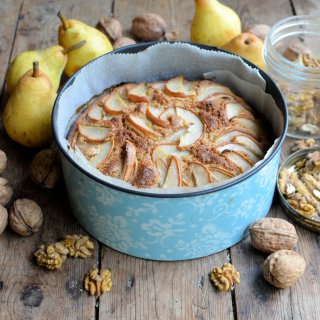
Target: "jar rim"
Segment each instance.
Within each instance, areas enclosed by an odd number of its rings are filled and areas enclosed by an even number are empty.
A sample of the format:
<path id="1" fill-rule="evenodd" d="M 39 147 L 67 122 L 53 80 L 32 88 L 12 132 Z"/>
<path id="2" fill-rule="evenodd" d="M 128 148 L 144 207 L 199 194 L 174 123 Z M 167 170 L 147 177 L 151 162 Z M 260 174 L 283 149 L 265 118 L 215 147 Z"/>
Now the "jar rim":
<path id="1" fill-rule="evenodd" d="M 285 68 L 290 70 L 291 75 L 295 76 L 301 80 L 311 80 L 315 82 L 320 85 L 320 69 L 304 66 L 297 63 L 289 60 L 282 55 L 274 46 L 278 41 L 288 37 L 295 34 L 308 33 L 308 30 L 303 30 L 299 31 L 298 28 L 303 26 L 309 26 L 313 25 L 317 26 L 316 31 L 311 32 L 316 34 L 320 36 L 320 17 L 316 16 L 308 15 L 300 15 L 298 16 L 293 16 L 285 18 L 281 20 L 274 24 L 268 33 L 265 41 L 264 48 L 264 58 L 266 63 L 272 70 L 281 71 L 279 68 L 281 69 Z M 283 31 L 292 28 L 297 27 L 297 32 L 291 32 L 280 34 L 282 30 Z"/>

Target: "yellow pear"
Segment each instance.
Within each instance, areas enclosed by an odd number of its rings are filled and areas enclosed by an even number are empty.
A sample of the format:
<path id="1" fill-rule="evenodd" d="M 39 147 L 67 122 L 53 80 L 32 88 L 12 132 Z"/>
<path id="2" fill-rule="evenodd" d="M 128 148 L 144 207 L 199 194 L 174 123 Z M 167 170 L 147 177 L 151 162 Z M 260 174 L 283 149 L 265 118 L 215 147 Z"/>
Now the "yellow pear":
<path id="1" fill-rule="evenodd" d="M 6 131 L 10 138 L 22 145 L 28 147 L 39 147 L 49 143 L 52 138 L 51 121 L 52 108 L 57 95 L 52 83 L 47 75 L 40 71 L 38 62 L 33 62 L 33 69 L 29 70 L 21 77 L 8 100 L 3 113 L 3 123 Z"/>
<path id="2" fill-rule="evenodd" d="M 241 33 L 241 22 L 239 16 L 234 10 L 227 6 L 222 4 L 217 0 L 195 0 L 195 13 L 192 20 L 191 29 L 191 41 L 203 44 L 220 47 L 222 46 L 237 35 Z"/>
<path id="3" fill-rule="evenodd" d="M 82 41 L 70 47 L 66 48 L 59 45 L 55 45 L 46 49 L 42 50 L 25 51 L 17 55 L 12 62 L 9 67 L 6 76 L 7 88 L 10 95 L 19 80 L 25 72 L 29 70 L 31 65 L 32 65 L 33 61 L 38 61 L 41 66 L 41 70 L 48 76 L 52 83 L 55 91 L 58 91 L 60 83 L 61 76 L 67 63 L 68 53 L 84 45 L 85 41 Z"/>
<path id="4" fill-rule="evenodd" d="M 32 65 L 33 61 L 38 61 L 41 66 L 41 70 L 49 77 L 54 87 L 54 90 L 57 91 L 59 87 L 61 76 L 67 62 L 67 55 L 63 52 L 64 48 L 59 45 L 55 45 L 51 47 L 43 50 L 26 51 L 21 53 L 17 55 L 10 65 L 7 73 L 6 77 L 8 92 L 11 94 L 14 88 L 19 80 L 25 72 L 29 70 Z"/>
<path id="5" fill-rule="evenodd" d="M 65 71 L 66 75 L 70 77 L 80 68 L 92 60 L 104 54 L 113 50 L 112 46 L 109 40 L 101 31 L 82 22 L 77 20 L 67 20 L 59 11 L 58 15 L 62 23 L 60 24 L 58 34 L 59 44 L 66 48 L 75 44 L 83 40 L 87 43 L 80 48 L 68 54 L 68 61 L 64 71 Z"/>
<path id="6" fill-rule="evenodd" d="M 256 36 L 250 33 L 242 33 L 237 36 L 227 43 L 222 48 L 230 52 L 237 54 L 253 63 L 263 70 L 267 70 L 265 64 L 263 60 L 263 41 Z"/>

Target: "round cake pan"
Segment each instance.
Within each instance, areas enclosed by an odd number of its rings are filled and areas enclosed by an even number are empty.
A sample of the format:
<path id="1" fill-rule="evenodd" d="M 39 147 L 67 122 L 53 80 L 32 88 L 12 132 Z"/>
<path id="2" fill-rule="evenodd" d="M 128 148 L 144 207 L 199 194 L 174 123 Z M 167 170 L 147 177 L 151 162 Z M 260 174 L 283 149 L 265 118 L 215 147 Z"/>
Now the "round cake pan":
<path id="1" fill-rule="evenodd" d="M 80 90 L 74 85 L 78 72 L 85 73 L 88 77 L 81 84 L 81 89 L 90 86 L 101 70 L 97 70 L 97 63 L 101 66 L 107 54 L 91 62 L 78 71 L 63 87 L 55 103 L 53 113 L 53 129 L 56 142 L 61 152 L 61 158 L 66 188 L 74 215 L 89 233 L 104 244 L 118 251 L 141 258 L 166 261 L 185 260 L 206 256 L 223 250 L 242 240 L 248 233 L 248 228 L 251 223 L 263 217 L 268 213 L 273 199 L 282 144 L 287 130 L 287 108 L 283 97 L 278 87 L 268 75 L 259 69 L 260 74 L 266 83 L 266 92 L 272 95 L 278 109 L 283 115 L 282 132 L 269 156 L 246 174 L 231 182 L 219 187 L 183 194 L 151 194 L 138 190 L 128 190 L 100 179 L 83 168 L 70 154 L 64 144 L 66 129 L 70 121 L 70 115 L 77 110 L 76 105 L 72 107 L 61 103 L 61 99 L 74 90 Z M 187 50 L 201 49 L 210 51 L 222 51 L 217 48 L 189 43 L 181 43 L 181 64 Z M 127 53 L 136 53 L 144 50 L 155 43 L 146 43 L 129 46 L 115 51 L 110 54 Z M 166 54 L 170 60 L 170 49 Z M 88 96 L 82 98 L 92 99 Z M 208 67 L 204 62 L 203 67 Z"/>

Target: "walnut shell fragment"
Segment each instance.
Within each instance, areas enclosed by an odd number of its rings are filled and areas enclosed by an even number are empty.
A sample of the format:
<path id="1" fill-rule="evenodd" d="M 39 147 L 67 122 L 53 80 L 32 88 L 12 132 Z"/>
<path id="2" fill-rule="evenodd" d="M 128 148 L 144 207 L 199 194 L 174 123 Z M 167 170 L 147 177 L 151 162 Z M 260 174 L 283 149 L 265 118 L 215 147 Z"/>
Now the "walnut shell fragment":
<path id="1" fill-rule="evenodd" d="M 99 271 L 97 268 L 88 272 L 84 280 L 84 289 L 90 293 L 90 295 L 93 295 L 97 297 L 104 293 L 111 291 L 112 285 L 111 272 L 107 269 L 103 269 Z"/>
<path id="2" fill-rule="evenodd" d="M 239 284 L 240 282 L 240 276 L 239 272 L 237 272 L 233 265 L 229 263 L 224 263 L 222 267 L 217 267 L 212 270 L 210 274 L 210 278 L 214 285 L 221 291 L 229 291 L 233 289 L 235 283 Z"/>
<path id="3" fill-rule="evenodd" d="M 157 41 L 163 39 L 167 29 L 167 25 L 163 18 L 157 14 L 151 13 L 146 13 L 136 17 L 132 20 L 132 24 L 131 31 L 134 36 L 141 40 L 146 41 Z"/>
<path id="4" fill-rule="evenodd" d="M 298 237 L 294 226 L 286 220 L 277 218 L 263 218 L 253 223 L 249 229 L 251 241 L 252 246 L 259 250 L 263 252 L 269 253 L 274 252 L 281 249 L 287 249 L 291 250 L 297 245 Z"/>
<path id="5" fill-rule="evenodd" d="M 104 33 L 111 41 L 115 41 L 118 39 L 122 38 L 123 30 L 122 26 L 119 20 L 116 19 L 112 17 L 105 17 L 101 19 L 100 19 L 96 27 L 98 29 Z"/>
<path id="6" fill-rule="evenodd" d="M 94 243 L 90 240 L 88 236 L 79 235 L 73 234 L 75 235 L 66 235 L 65 237 L 60 243 L 64 245 L 69 251 L 68 255 L 75 258 L 79 257 L 84 258 L 90 257 L 92 255 L 92 251 L 89 251 L 94 249 Z"/>
<path id="7" fill-rule="evenodd" d="M 56 151 L 52 149 L 45 149 L 37 153 L 33 159 L 30 165 L 30 177 L 36 184 L 40 185 L 44 188 L 50 189 L 54 187 L 59 179 L 61 174 L 61 169 L 59 160 Z"/>
<path id="8" fill-rule="evenodd" d="M 272 285 L 278 288 L 286 288 L 292 286 L 296 282 L 299 277 L 303 275 L 304 271 L 305 271 L 306 263 L 303 257 L 294 251 L 290 250 L 280 250 L 275 252 L 268 256 L 263 265 L 262 269 L 264 278 Z"/>
<path id="9" fill-rule="evenodd" d="M 13 194 L 13 190 L 7 179 L 0 177 L 0 204 L 4 206 L 8 204 L 11 199 Z"/>
<path id="10" fill-rule="evenodd" d="M 60 268 L 66 259 L 69 252 L 69 250 L 62 245 L 62 244 L 58 242 L 53 244 L 41 245 L 37 251 L 34 254 L 37 260 L 37 264 L 40 266 L 46 267 L 47 269 L 52 270 Z"/>
<path id="11" fill-rule="evenodd" d="M 7 158 L 6 153 L 2 150 L 0 148 L 0 174 L 2 174 L 5 170 L 7 166 Z"/>
<path id="12" fill-rule="evenodd" d="M 125 46 L 131 45 L 136 43 L 136 41 L 130 38 L 126 37 L 122 37 L 118 39 L 114 42 L 113 47 L 113 49 L 117 49 Z"/>
<path id="13" fill-rule="evenodd" d="M 0 235 L 2 234 L 6 227 L 8 223 L 8 214 L 7 210 L 4 206 L 0 205 Z"/>
<path id="14" fill-rule="evenodd" d="M 12 230 L 22 236 L 28 236 L 36 232 L 41 228 L 43 221 L 43 216 L 42 211 L 38 204 L 34 201 L 29 199 L 16 199 L 10 209 L 9 214 L 9 223 Z"/>

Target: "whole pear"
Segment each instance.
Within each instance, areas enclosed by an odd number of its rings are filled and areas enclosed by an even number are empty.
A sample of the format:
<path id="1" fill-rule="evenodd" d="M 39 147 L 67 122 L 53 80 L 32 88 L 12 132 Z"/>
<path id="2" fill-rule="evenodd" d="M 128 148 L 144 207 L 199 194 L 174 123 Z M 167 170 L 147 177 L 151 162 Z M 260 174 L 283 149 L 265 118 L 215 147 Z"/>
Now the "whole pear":
<path id="1" fill-rule="evenodd" d="M 67 64 L 64 71 L 69 78 L 80 68 L 92 60 L 104 54 L 113 50 L 112 46 L 108 38 L 99 30 L 80 21 L 71 19 L 67 20 L 62 13 L 59 12 L 58 15 L 62 22 L 59 27 L 58 34 L 59 44 L 66 48 L 71 46 L 81 41 L 85 40 L 86 42 L 82 47 L 69 53 Z"/>
<path id="2" fill-rule="evenodd" d="M 3 118 L 3 122 L 5 130 L 11 139 L 26 147 L 39 147 L 49 143 L 52 138 L 51 123 L 51 117 L 53 105 L 57 95 L 52 83 L 46 74 L 39 70 L 39 66 L 38 62 L 33 62 L 33 68 L 25 73 L 18 82 L 11 95 L 4 109 Z"/>
<path id="3" fill-rule="evenodd" d="M 250 33 L 242 33 L 237 36 L 227 43 L 222 48 L 233 53 L 237 54 L 253 63 L 263 70 L 267 70 L 265 64 L 263 60 L 263 41 L 256 36 Z"/>
<path id="4" fill-rule="evenodd" d="M 21 53 L 17 55 L 9 66 L 8 71 L 6 75 L 6 79 L 8 91 L 11 94 L 13 91 L 20 78 L 29 70 L 32 65 L 33 61 L 38 61 L 41 66 L 41 70 L 49 77 L 53 85 L 55 91 L 57 91 L 59 87 L 62 73 L 67 63 L 68 56 L 64 52 L 64 48 L 58 44 L 43 50 L 26 51 Z"/>
<path id="5" fill-rule="evenodd" d="M 198 43 L 220 47 L 222 46 L 237 35 L 241 33 L 241 22 L 239 16 L 234 10 L 227 6 L 222 4 L 217 0 L 195 0 L 195 12 L 192 20 L 191 29 L 191 40 Z"/>

